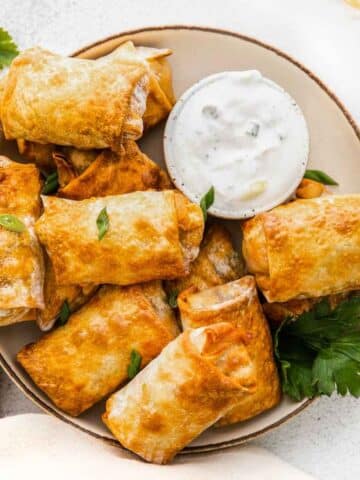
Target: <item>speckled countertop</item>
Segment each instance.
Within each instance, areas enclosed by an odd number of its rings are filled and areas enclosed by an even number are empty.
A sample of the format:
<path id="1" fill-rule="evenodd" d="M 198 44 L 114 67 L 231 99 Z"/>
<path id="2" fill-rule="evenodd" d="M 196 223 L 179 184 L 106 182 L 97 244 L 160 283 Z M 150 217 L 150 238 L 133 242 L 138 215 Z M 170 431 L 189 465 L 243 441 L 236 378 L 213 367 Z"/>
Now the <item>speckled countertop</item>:
<path id="1" fill-rule="evenodd" d="M 37 44 L 61 53 L 70 53 L 91 42 L 127 29 L 160 24 L 192 24 L 214 26 L 233 30 L 262 39 L 288 52 L 315 72 L 343 101 L 358 123 L 360 123 L 360 62 L 359 57 L 360 35 L 360 11 L 348 7 L 343 0 L 238 0 L 141 0 L 134 1 L 112 0 L 0 0 L 0 25 L 9 30 L 22 49 Z M 264 446 L 285 460 L 322 480 L 352 480 L 360 477 L 360 400 L 349 398 L 342 399 L 335 396 L 319 400 L 291 421 L 256 441 L 258 445 Z M 25 398 L 15 385 L 0 370 L 0 417 L 28 412 L 38 412 L 38 408 Z"/>

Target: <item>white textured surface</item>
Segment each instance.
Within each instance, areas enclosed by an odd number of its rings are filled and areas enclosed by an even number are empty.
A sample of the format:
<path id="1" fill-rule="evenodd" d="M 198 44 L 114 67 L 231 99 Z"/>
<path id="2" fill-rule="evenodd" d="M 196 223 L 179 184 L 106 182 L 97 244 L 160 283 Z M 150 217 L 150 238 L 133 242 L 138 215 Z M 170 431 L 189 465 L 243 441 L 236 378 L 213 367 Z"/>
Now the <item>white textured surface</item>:
<path id="1" fill-rule="evenodd" d="M 231 29 L 267 41 L 292 55 L 312 70 L 335 91 L 348 108 L 356 120 L 360 123 L 360 62 L 359 57 L 360 35 L 360 12 L 349 7 L 341 0 L 132 0 L 0 0 L 0 25 L 9 30 L 21 48 L 29 47 L 37 44 L 61 53 L 70 53 L 92 42 L 123 30 L 150 25 L 179 24 L 183 23 L 214 26 Z M 285 460 L 323 480 L 348 480 L 360 477 L 360 399 L 323 398 L 293 420 L 255 442 L 271 450 Z M 0 373 L 0 416 L 37 410 L 10 382 L 4 375 Z"/>

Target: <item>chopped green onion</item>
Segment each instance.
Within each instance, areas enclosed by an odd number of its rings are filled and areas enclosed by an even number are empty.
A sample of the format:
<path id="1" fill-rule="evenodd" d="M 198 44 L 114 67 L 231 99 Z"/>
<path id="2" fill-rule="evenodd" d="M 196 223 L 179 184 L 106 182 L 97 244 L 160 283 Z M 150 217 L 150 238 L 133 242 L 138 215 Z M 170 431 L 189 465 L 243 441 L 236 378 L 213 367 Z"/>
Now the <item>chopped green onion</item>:
<path id="1" fill-rule="evenodd" d="M 58 189 L 59 185 L 58 176 L 57 170 L 47 176 L 42 190 L 42 194 L 46 195 L 48 194 L 55 193 Z"/>
<path id="2" fill-rule="evenodd" d="M 22 233 L 26 228 L 23 222 L 16 217 L 16 216 L 9 214 L 1 214 L 0 217 L 0 226 L 10 231 L 18 233 Z"/>
<path id="3" fill-rule="evenodd" d="M 58 325 L 62 326 L 66 324 L 70 316 L 71 312 L 68 301 L 66 300 L 65 300 L 62 305 L 58 318 L 58 322 L 57 320 Z"/>
<path id="4" fill-rule="evenodd" d="M 207 211 L 211 206 L 214 202 L 215 196 L 215 190 L 213 186 L 212 186 L 205 195 L 201 198 L 200 205 L 201 208 L 203 213 L 204 219 L 205 222 L 207 219 Z"/>
<path id="5" fill-rule="evenodd" d="M 133 349 L 131 352 L 130 357 L 130 363 L 128 367 L 127 374 L 128 372 L 128 377 L 130 380 L 135 377 L 140 370 L 141 366 L 142 357 L 139 352 Z"/>
<path id="6" fill-rule="evenodd" d="M 177 300 L 178 295 L 179 293 L 177 289 L 169 292 L 167 299 L 167 301 L 170 307 L 175 309 L 176 308 L 178 307 Z"/>
<path id="7" fill-rule="evenodd" d="M 338 183 L 332 178 L 324 172 L 320 170 L 306 170 L 305 175 L 304 173 L 304 178 L 313 180 L 326 185 L 338 185 Z"/>
<path id="8" fill-rule="evenodd" d="M 98 239 L 101 240 L 109 229 L 109 219 L 106 208 L 105 206 L 100 212 L 97 218 L 96 222 L 98 230 Z"/>

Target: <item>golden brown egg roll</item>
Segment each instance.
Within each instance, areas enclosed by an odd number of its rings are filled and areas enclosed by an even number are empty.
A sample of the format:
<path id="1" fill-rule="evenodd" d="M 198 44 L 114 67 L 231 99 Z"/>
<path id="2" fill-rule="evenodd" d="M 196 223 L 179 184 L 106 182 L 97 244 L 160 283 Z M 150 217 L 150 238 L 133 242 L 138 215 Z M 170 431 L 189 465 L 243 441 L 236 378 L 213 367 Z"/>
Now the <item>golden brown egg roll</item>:
<path id="1" fill-rule="evenodd" d="M 285 302 L 292 299 L 311 298 L 360 289 L 360 194 L 350 194 L 348 195 L 336 195 L 311 199 L 294 201 L 257 216 L 243 223 L 243 252 L 249 271 L 255 275 L 257 284 L 269 302 Z"/>
<path id="2" fill-rule="evenodd" d="M 58 285 L 56 281 L 54 271 L 50 260 L 45 253 L 44 301 L 44 308 L 37 311 L 33 318 L 36 318 L 38 325 L 42 331 L 49 331 L 54 325 L 58 317 L 65 302 L 67 302 L 69 308 L 72 313 L 83 305 L 93 296 L 99 286 L 90 284 L 86 285 Z"/>
<path id="3" fill-rule="evenodd" d="M 73 146 L 80 149 L 103 148 L 117 148 L 123 138 L 139 138 L 143 130 L 142 117 L 145 111 L 149 84 L 149 65 L 139 56 L 130 57 L 120 50 L 116 50 L 107 56 L 94 60 L 63 57 L 37 47 L 24 51 L 12 61 L 5 83 L 1 106 L 1 119 L 6 139 L 22 139 L 39 143 Z"/>
<path id="4" fill-rule="evenodd" d="M 199 292 L 194 288 L 184 291 L 178 298 L 178 302 L 183 328 L 196 328 L 220 322 L 229 322 L 249 334 L 248 352 L 254 367 L 254 372 L 256 380 L 256 389 L 252 394 L 240 400 L 238 404 L 219 421 L 220 426 L 242 421 L 253 417 L 275 406 L 280 400 L 280 386 L 277 369 L 273 355 L 272 341 L 268 325 L 263 313 L 258 299 L 255 282 L 253 276 L 246 276 L 239 280 Z"/>
<path id="5" fill-rule="evenodd" d="M 20 232 L 9 230 L 0 223 L 0 325 L 5 325 L 27 319 L 31 309 L 43 308 L 43 282 L 44 270 L 41 249 L 35 234 L 35 222 L 40 213 L 40 193 L 41 185 L 39 173 L 35 165 L 27 165 L 14 162 L 4 156 L 0 156 L 0 215 L 10 215 L 12 219 L 19 221 L 23 224 L 24 230 Z"/>
<path id="6" fill-rule="evenodd" d="M 169 293 L 174 291 L 178 293 L 194 285 L 199 290 L 201 290 L 233 281 L 239 278 L 243 275 L 244 269 L 240 256 L 233 246 L 230 234 L 226 228 L 220 224 L 213 224 L 205 234 L 200 247 L 200 251 L 198 256 L 191 265 L 190 274 L 185 277 L 166 282 L 166 289 Z"/>
<path id="7" fill-rule="evenodd" d="M 154 360 L 125 387 L 110 397 L 106 404 L 106 413 L 102 416 L 105 423 L 122 445 L 148 461 L 161 464 L 169 462 L 176 454 L 202 432 L 216 422 L 243 398 L 245 399 L 255 387 L 252 371 L 252 365 L 247 352 L 246 337 L 240 330 L 227 323 L 220 323 L 215 325 L 184 332 L 168 345 L 158 357 Z"/>
<path id="8" fill-rule="evenodd" d="M 161 352 L 162 348 L 178 334 L 177 326 L 171 309 L 166 302 L 165 295 L 159 282 L 151 282 L 147 284 L 128 287 L 103 286 L 90 301 L 70 317 L 66 325 L 60 327 L 45 335 L 37 342 L 24 347 L 17 355 L 18 360 L 39 388 L 44 391 L 57 407 L 71 415 L 77 416 L 107 395 L 127 379 L 131 351 L 136 350 L 142 357 L 141 366 L 143 367 Z"/>
<path id="9" fill-rule="evenodd" d="M 97 197 L 141 191 L 152 189 L 157 190 L 163 190 L 173 188 L 171 182 L 166 172 L 162 169 L 146 155 L 142 152 L 134 141 L 124 141 L 122 153 L 117 153 L 106 150 L 99 154 L 93 162 L 79 175 L 75 172 L 72 166 L 60 154 L 55 157 L 61 185 L 58 195 L 62 197 L 76 200 L 80 200 L 92 197 Z"/>
<path id="10" fill-rule="evenodd" d="M 191 261 L 197 256 L 203 232 L 204 223 L 201 208 L 197 205 L 193 204 L 178 192 L 167 190 L 162 192 L 141 192 L 77 201 L 67 200 L 54 197 L 43 197 L 44 213 L 36 224 L 36 231 L 52 262 L 57 283 L 61 285 L 90 283 L 97 284 L 108 283 L 126 285 L 156 279 L 174 278 L 188 273 Z M 99 240 L 97 222 L 100 212 L 106 209 L 109 227 L 103 238 Z"/>

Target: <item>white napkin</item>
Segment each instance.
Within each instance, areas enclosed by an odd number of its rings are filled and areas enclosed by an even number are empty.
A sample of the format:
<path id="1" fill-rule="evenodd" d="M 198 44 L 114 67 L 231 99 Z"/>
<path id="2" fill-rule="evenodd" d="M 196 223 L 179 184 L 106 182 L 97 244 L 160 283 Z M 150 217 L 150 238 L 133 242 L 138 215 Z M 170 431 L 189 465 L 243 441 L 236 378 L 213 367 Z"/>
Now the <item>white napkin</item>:
<path id="1" fill-rule="evenodd" d="M 0 419 L 0 478 L 6 480 L 30 479 L 63 480 L 81 479 L 92 480 L 104 480 L 115 477 L 124 480 L 233 480 L 242 478 L 248 480 L 315 480 L 308 475 L 287 464 L 266 450 L 248 445 L 225 451 L 213 453 L 178 456 L 173 464 L 166 466 L 149 465 L 119 448 L 113 447 L 100 440 L 95 439 L 73 428 L 50 416 L 38 414 L 26 414 Z"/>

